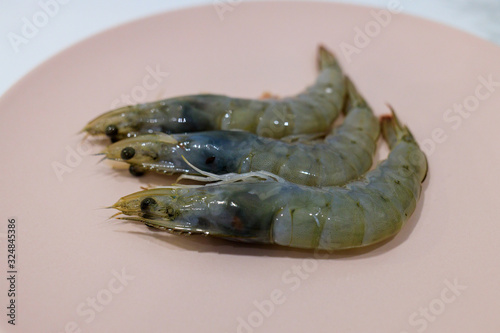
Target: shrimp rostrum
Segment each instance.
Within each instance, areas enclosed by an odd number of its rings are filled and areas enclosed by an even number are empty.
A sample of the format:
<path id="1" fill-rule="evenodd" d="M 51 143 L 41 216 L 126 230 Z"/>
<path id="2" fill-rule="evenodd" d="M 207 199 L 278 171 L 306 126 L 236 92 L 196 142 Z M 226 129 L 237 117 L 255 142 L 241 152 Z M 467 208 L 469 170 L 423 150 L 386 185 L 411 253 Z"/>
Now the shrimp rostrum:
<path id="1" fill-rule="evenodd" d="M 382 117 L 382 133 L 391 148 L 388 158 L 363 177 L 342 187 L 326 187 L 318 188 L 299 185 L 282 180 L 226 182 L 197 187 L 184 187 L 174 186 L 141 191 L 122 198 L 113 206 L 126 215 L 123 219 L 141 222 L 149 226 L 177 233 L 202 234 L 238 241 L 279 245 L 300 248 L 334 250 L 366 246 L 383 240 L 396 234 L 414 211 L 421 192 L 421 185 L 427 173 L 427 161 L 409 130 L 393 116 Z"/>
<path id="2" fill-rule="evenodd" d="M 379 122 L 370 108 L 351 82 L 346 78 L 348 94 L 346 110 L 346 117 L 341 125 L 332 129 L 323 141 L 290 142 L 269 138 L 263 138 L 245 131 L 215 131 L 169 135 L 161 133 L 140 136 L 119 141 L 107 147 L 104 152 L 107 158 L 129 163 L 131 173 L 136 175 L 143 170 L 150 170 L 166 173 L 184 173 L 193 174 L 197 173 L 184 159 L 203 171 L 217 174 L 234 173 L 243 173 L 255 171 L 268 171 L 291 182 L 311 186 L 326 186 L 341 185 L 362 175 L 371 167 L 380 130 Z M 184 177 L 194 179 L 198 177 Z"/>
<path id="3" fill-rule="evenodd" d="M 140 134 L 148 134 L 162 132 L 167 134 L 216 130 L 231 130 L 236 129 L 249 131 L 260 136 L 276 138 L 299 134 L 326 133 L 332 123 L 338 116 L 344 104 L 345 90 L 342 71 L 335 57 L 323 47 L 319 47 L 318 60 L 319 74 L 315 83 L 297 95 L 281 99 L 252 99 L 234 98 L 226 96 L 209 94 L 175 97 L 159 101 L 123 107 L 103 114 L 88 123 L 83 130 L 91 135 L 105 134 L 114 142 L 129 137 L 134 137 Z"/>

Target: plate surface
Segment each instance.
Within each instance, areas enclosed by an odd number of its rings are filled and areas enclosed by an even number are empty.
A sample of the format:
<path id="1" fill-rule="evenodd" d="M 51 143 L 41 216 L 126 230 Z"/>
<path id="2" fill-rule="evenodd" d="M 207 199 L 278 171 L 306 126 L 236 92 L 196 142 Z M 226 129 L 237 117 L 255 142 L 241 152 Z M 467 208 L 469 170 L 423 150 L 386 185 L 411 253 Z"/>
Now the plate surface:
<path id="1" fill-rule="evenodd" d="M 500 251 L 500 193 L 498 129 L 500 122 L 500 48 L 453 29 L 409 16 L 362 7 L 321 3 L 237 3 L 219 16 L 214 6 L 194 8 L 155 16 L 112 29 L 71 47 L 43 64 L 10 89 L 0 100 L 1 197 L 2 233 L 7 234 L 7 218 L 16 217 L 17 230 L 17 329 L 21 332 L 246 332 L 498 332 L 500 299 L 498 255 Z M 112 210 L 100 209 L 149 183 L 163 182 L 157 175 L 133 179 L 126 170 L 114 170 L 91 154 L 97 148 L 84 143 L 77 133 L 90 119 L 115 106 L 182 94 L 209 92 L 256 98 L 266 91 L 282 95 L 296 93 L 314 80 L 316 47 L 321 43 L 332 49 L 379 116 L 388 112 L 386 102 L 392 104 L 428 154 L 430 170 L 417 211 L 395 238 L 368 249 L 319 255 L 277 247 L 243 245 L 201 237 L 186 238 L 151 231 L 141 225 L 109 222 Z M 7 272 L 6 236 L 2 240 L 2 266 Z M 8 304 L 6 278 L 1 281 L 3 305 Z M 1 325 L 6 330 L 13 329 L 3 318 Z"/>

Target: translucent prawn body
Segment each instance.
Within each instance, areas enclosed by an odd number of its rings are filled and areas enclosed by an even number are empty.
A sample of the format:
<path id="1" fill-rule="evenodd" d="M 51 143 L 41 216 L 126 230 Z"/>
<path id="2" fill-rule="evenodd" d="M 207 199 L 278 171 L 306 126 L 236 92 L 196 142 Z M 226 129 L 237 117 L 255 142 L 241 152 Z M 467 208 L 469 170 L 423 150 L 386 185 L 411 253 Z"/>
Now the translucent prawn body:
<path id="1" fill-rule="evenodd" d="M 326 133 L 332 123 L 338 116 L 343 106 L 346 91 L 343 79 L 343 74 L 335 57 L 323 47 L 319 47 L 318 62 L 319 72 L 316 82 L 298 95 L 281 99 L 247 99 L 208 94 L 176 97 L 154 102 L 124 107 L 110 111 L 96 118 L 87 124 L 83 130 L 91 135 L 98 135 L 105 134 L 114 141 L 143 134 L 162 132 L 166 134 L 218 130 L 245 130 L 263 137 L 280 138 L 291 135 L 315 133 Z"/>
<path id="2" fill-rule="evenodd" d="M 394 115 L 382 118 L 382 132 L 391 149 L 388 158 L 360 179 L 341 187 L 311 187 L 294 184 L 277 177 L 271 177 L 265 181 L 254 181 L 251 174 L 247 179 L 237 176 L 242 182 L 233 182 L 229 179 L 217 184 L 195 187 L 183 187 L 173 186 L 138 192 L 122 198 L 113 207 L 121 211 L 127 219 L 138 221 L 153 227 L 178 233 L 203 234 L 238 241 L 279 245 L 300 248 L 334 250 L 366 246 L 383 240 L 396 234 L 414 211 L 421 192 L 421 185 L 427 172 L 427 161 L 408 129 L 400 124 Z"/>
<path id="3" fill-rule="evenodd" d="M 348 95 L 347 115 L 342 125 L 331 130 L 324 140 L 317 140 L 302 142 L 291 142 L 263 137 L 244 131 L 214 131 L 168 135 L 159 133 L 122 140 L 109 146 L 104 152 L 109 159 L 127 162 L 131 165 L 131 172 L 134 173 L 138 170 L 151 170 L 170 174 L 175 173 L 197 174 L 196 170 L 190 167 L 186 160 L 203 171 L 218 174 L 264 171 L 270 172 L 294 183 L 311 186 L 326 186 L 341 185 L 364 174 L 372 164 L 380 129 L 379 121 L 351 82 L 347 79 Z"/>

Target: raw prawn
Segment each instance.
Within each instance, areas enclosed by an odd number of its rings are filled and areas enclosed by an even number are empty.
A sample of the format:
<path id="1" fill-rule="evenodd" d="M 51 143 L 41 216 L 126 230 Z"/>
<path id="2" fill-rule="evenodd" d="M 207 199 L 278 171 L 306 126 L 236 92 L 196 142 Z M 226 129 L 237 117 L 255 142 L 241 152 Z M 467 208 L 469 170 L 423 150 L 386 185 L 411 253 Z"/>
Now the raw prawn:
<path id="1" fill-rule="evenodd" d="M 161 133 L 140 136 L 119 141 L 107 147 L 104 152 L 107 158 L 129 163 L 131 174 L 138 175 L 144 170 L 152 170 L 165 173 L 197 173 L 185 162 L 184 158 L 195 166 L 204 171 L 217 174 L 234 173 L 244 173 L 254 171 L 267 171 L 277 175 L 291 182 L 311 186 L 324 186 L 341 185 L 362 175 L 370 168 L 380 130 L 379 122 L 368 105 L 358 92 L 350 80 L 346 79 L 348 98 L 347 115 L 342 125 L 333 129 L 324 141 L 303 143 L 291 143 L 269 138 L 263 138 L 251 133 L 242 131 L 215 131 L 169 135 Z"/>
<path id="2" fill-rule="evenodd" d="M 311 249 L 335 250 L 365 246 L 376 243 L 396 234 L 414 211 L 421 192 L 421 185 L 427 173 L 427 160 L 407 127 L 401 125 L 394 114 L 382 118 L 382 133 L 391 150 L 388 158 L 359 180 L 340 187 L 315 188 L 294 184 L 275 176 L 255 172 L 247 175 L 235 175 L 235 179 L 225 178 L 222 182 L 211 185 L 188 187 L 173 186 L 142 191 L 123 197 L 113 206 L 127 216 L 121 219 L 141 222 L 149 226 L 176 233 L 201 234 L 225 238 L 231 240 L 255 243 L 276 244 L 284 246 Z M 263 181 L 251 180 L 256 176 L 269 179 Z M 244 182 L 234 182 L 236 178 Z M 225 177 L 206 174 L 212 177 Z"/>
<path id="3" fill-rule="evenodd" d="M 148 134 L 160 132 L 167 133 L 178 133 L 236 129 L 248 131 L 264 137 L 280 138 L 291 135 L 317 133 L 326 133 L 332 123 L 338 116 L 343 106 L 345 97 L 345 89 L 343 75 L 335 56 L 321 46 L 318 52 L 318 64 L 320 72 L 315 83 L 303 92 L 295 96 L 281 99 L 270 99 L 264 100 L 236 98 L 220 95 L 195 95 L 176 97 L 154 102 L 128 106 L 107 112 L 88 123 L 83 130 L 91 135 L 106 134 L 114 142 L 129 137 L 134 137 L 140 134 Z"/>

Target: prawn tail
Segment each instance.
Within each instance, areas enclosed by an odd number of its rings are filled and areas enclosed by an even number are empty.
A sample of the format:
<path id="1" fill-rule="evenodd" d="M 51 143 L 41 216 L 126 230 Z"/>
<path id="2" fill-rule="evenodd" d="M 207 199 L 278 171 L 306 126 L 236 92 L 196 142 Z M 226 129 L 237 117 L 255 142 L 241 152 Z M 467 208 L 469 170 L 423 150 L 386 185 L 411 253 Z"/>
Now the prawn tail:
<path id="1" fill-rule="evenodd" d="M 344 114 L 347 114 L 352 108 L 359 107 L 363 107 L 368 108 L 368 104 L 364 98 L 359 92 L 354 84 L 348 76 L 346 76 L 344 80 L 345 80 L 345 84 L 347 89 L 347 101 L 345 106 L 343 110 Z"/>
<path id="2" fill-rule="evenodd" d="M 338 62 L 334 54 L 329 51 L 325 46 L 321 45 L 320 44 L 318 51 L 318 61 L 317 59 L 319 71 L 320 70 L 330 67 L 340 67 Z"/>
<path id="3" fill-rule="evenodd" d="M 408 140 L 415 141 L 413 136 L 407 127 L 401 124 L 392 107 L 388 105 L 391 111 L 391 115 L 386 115 L 382 116 L 380 120 L 381 124 L 381 131 L 384 138 L 389 145 L 391 149 L 399 142 L 404 139 Z"/>

